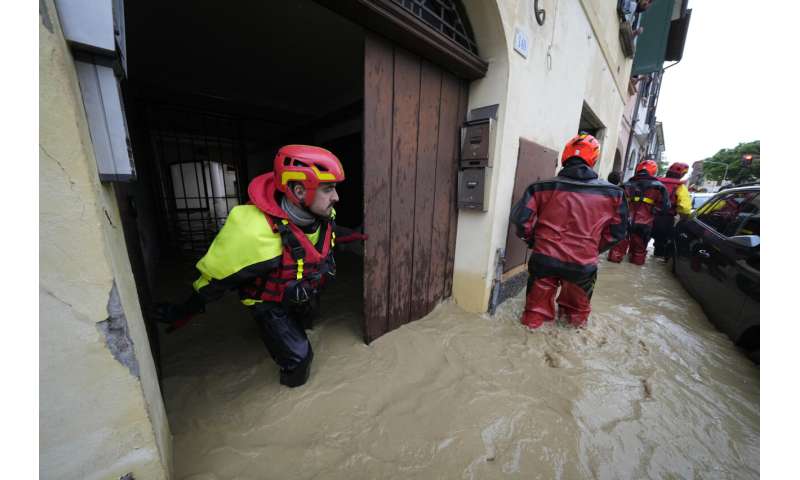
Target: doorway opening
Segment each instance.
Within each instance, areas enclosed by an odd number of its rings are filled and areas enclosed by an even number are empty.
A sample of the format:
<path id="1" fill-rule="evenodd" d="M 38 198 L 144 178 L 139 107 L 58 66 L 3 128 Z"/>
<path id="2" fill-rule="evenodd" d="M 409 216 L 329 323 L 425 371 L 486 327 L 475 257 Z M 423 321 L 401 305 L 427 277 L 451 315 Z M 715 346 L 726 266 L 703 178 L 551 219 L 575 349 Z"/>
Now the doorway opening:
<path id="1" fill-rule="evenodd" d="M 248 2 L 240 6 L 208 1 L 169 3 L 146 0 L 126 3 L 126 37 L 128 52 L 128 78 L 123 85 L 127 118 L 139 180 L 119 186 L 117 192 L 130 258 L 143 310 L 148 313 L 156 302 L 180 303 L 191 294 L 191 284 L 198 276 L 195 263 L 202 257 L 234 207 L 248 202 L 247 185 L 257 176 L 270 171 L 276 151 L 285 144 L 319 145 L 332 151 L 342 161 L 347 180 L 338 186 L 340 201 L 336 207 L 338 224 L 357 229 L 363 225 L 363 57 L 364 33 L 361 28 L 311 0 L 284 2 Z M 262 344 L 257 327 L 233 291 L 224 298 L 207 306 L 206 313 L 170 336 L 145 315 L 153 353 L 162 381 L 180 376 L 184 358 L 197 358 L 192 367 L 207 372 L 224 365 L 264 364 L 264 371 L 279 375 Z M 317 326 L 333 321 L 345 324 L 355 337 L 362 337 L 363 245 L 351 244 L 336 253 L 338 279 L 322 296 L 323 313 Z M 164 393 L 169 412 L 168 387 Z"/>
<path id="2" fill-rule="evenodd" d="M 605 127 L 597 116 L 588 105 L 585 101 L 582 108 L 579 124 L 579 132 L 585 132 L 593 136 L 594 136 L 602 145 L 605 133 Z"/>
<path id="3" fill-rule="evenodd" d="M 622 172 L 622 156 L 621 152 L 618 147 L 615 151 L 614 163 L 613 164 L 612 171 L 617 172 Z"/>

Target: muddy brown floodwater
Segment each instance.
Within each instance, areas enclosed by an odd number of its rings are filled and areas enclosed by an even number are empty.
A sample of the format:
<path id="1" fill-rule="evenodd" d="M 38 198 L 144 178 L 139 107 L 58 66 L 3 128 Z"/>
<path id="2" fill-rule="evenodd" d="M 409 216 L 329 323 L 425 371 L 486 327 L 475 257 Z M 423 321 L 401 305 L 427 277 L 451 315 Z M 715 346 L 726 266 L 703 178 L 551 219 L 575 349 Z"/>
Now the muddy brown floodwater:
<path id="1" fill-rule="evenodd" d="M 495 317 L 466 313 L 449 301 L 439 306 L 427 317 L 386 335 L 367 346 L 361 341 L 360 320 L 348 312 L 353 302 L 331 298 L 360 292 L 359 282 L 342 282 L 322 300 L 330 312 L 309 334 L 316 354 L 309 383 L 295 390 L 279 386 L 276 366 L 266 354 L 250 316 L 231 297 L 210 306 L 206 315 L 180 332 L 163 338 L 163 389 L 174 439 L 175 477 L 186 480 L 339 478 L 343 479 L 526 478 L 556 479 L 713 478 L 759 478 L 759 371 L 722 333 L 718 333 L 665 267 L 648 259 L 647 266 L 601 263 L 588 330 L 578 330 L 551 324 L 530 333 L 517 322 L 523 305 L 523 292 L 501 305 Z"/>

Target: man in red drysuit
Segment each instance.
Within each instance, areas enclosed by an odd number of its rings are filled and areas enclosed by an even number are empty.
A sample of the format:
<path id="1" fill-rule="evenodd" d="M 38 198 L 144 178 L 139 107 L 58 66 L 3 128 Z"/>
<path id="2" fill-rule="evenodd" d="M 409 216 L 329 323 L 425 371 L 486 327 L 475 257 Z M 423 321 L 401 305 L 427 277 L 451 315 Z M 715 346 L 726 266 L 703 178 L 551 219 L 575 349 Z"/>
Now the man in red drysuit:
<path id="1" fill-rule="evenodd" d="M 590 301 L 596 279 L 598 255 L 625 237 L 627 226 L 627 206 L 622 189 L 599 178 L 593 168 L 600 153 L 600 143 L 592 136 L 582 132 L 566 144 L 561 159 L 562 169 L 555 178 L 532 183 L 512 209 L 511 221 L 516 227 L 516 234 L 526 242 L 532 250 L 528 267 L 529 277 L 525 308 L 520 322 L 532 329 L 538 328 L 546 321 L 554 321 L 556 314 L 554 301 L 557 289 L 562 287 L 557 299 L 559 317 L 576 327 L 585 327 L 591 310 Z"/>
<path id="2" fill-rule="evenodd" d="M 637 265 L 644 265 L 646 256 L 646 249 L 651 237 L 655 215 L 659 212 L 669 211 L 670 205 L 668 192 L 662 183 L 657 180 L 654 176 L 657 171 L 657 165 L 655 161 L 649 159 L 641 162 L 637 165 L 635 170 L 636 174 L 623 185 L 629 205 L 629 226 L 627 238 L 621 241 L 610 250 L 608 260 L 617 263 L 622 261 L 629 249 L 629 261 Z"/>

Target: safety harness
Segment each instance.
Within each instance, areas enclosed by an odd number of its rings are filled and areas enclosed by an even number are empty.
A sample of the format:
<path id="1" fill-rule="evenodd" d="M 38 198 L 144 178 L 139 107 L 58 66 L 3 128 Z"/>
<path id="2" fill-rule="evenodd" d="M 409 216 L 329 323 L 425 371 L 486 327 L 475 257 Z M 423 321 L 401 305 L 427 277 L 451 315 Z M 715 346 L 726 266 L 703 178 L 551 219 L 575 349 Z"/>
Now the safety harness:
<path id="1" fill-rule="evenodd" d="M 304 275 L 306 250 L 290 227 L 290 221 L 281 218 L 279 222 L 274 221 L 270 222 L 277 230 L 280 235 L 284 249 L 288 250 L 296 265 L 296 280 L 302 280 Z M 333 220 L 324 222 L 321 227 L 323 236 L 321 239 L 323 250 L 327 241 L 326 235 L 330 234 L 330 244 L 328 250 L 332 250 L 335 245 L 335 225 Z M 326 262 L 322 262 L 321 270 L 324 270 L 327 266 Z M 321 244 L 318 240 L 318 244 L 314 246 L 315 250 Z M 302 238 L 308 238 L 300 232 Z M 328 255 L 325 257 L 333 257 Z"/>
<path id="2" fill-rule="evenodd" d="M 247 292 L 264 302 L 284 302 L 288 289 L 293 292 L 302 291 L 303 298 L 291 298 L 295 303 L 306 301 L 324 286 L 329 276 L 335 275 L 335 265 L 332 252 L 335 241 L 334 224 L 332 220 L 323 222 L 320 228 L 320 237 L 315 246 L 298 227 L 287 220 L 264 214 L 272 229 L 281 236 L 282 248 L 281 264 L 278 268 L 256 281 L 257 291 Z"/>
<path id="3" fill-rule="evenodd" d="M 645 195 L 645 191 L 652 189 L 657 189 L 664 186 L 656 180 L 648 178 L 647 179 L 636 181 L 634 178 L 626 188 L 629 189 L 629 201 L 635 203 L 643 203 L 649 205 L 655 205 L 656 201 L 652 198 Z"/>
<path id="4" fill-rule="evenodd" d="M 666 211 L 669 205 L 668 193 L 663 185 L 654 177 L 647 175 L 637 175 L 624 184 L 624 188 L 628 196 L 629 208 L 629 226 L 633 227 L 650 229 L 656 216 L 662 211 Z"/>

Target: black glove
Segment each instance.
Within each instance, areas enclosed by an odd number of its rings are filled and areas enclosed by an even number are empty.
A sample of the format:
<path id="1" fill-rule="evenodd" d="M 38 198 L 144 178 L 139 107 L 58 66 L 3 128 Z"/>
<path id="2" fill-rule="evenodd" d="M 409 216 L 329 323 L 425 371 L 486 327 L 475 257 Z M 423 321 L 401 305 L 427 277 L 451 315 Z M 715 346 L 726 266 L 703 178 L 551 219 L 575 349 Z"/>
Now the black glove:
<path id="1" fill-rule="evenodd" d="M 312 288 L 309 282 L 304 279 L 289 282 L 284 293 L 283 302 L 289 307 L 297 307 L 305 305 L 317 294 L 316 289 Z"/>
<path id="2" fill-rule="evenodd" d="M 164 302 L 156 304 L 153 309 L 152 316 L 158 323 L 172 324 L 179 319 L 186 315 L 185 309 L 182 305 Z"/>
<path id="3" fill-rule="evenodd" d="M 170 333 L 175 330 L 184 326 L 197 314 L 205 312 L 205 302 L 202 296 L 194 292 L 187 300 L 180 304 L 164 303 L 159 303 L 155 305 L 152 314 L 153 318 L 158 322 L 168 324 L 167 333 Z"/>
<path id="4" fill-rule="evenodd" d="M 336 277 L 336 266 L 335 261 L 333 256 L 330 256 L 328 260 L 324 265 L 322 271 L 327 278 L 327 280 L 334 280 Z"/>

